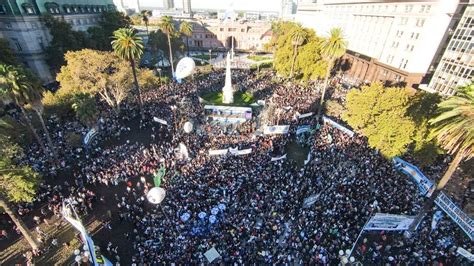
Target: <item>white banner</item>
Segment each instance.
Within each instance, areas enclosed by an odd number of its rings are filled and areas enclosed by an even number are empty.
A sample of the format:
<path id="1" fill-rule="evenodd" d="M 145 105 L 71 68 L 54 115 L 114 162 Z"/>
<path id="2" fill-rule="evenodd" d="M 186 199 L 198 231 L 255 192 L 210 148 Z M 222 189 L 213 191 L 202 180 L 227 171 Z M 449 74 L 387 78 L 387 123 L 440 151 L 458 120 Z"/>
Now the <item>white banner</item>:
<path id="1" fill-rule="evenodd" d="M 311 151 L 310 151 L 307 156 L 307 158 L 304 162 L 304 166 L 305 165 L 310 162 L 311 158 Z"/>
<path id="2" fill-rule="evenodd" d="M 324 116 L 323 117 L 323 121 L 326 123 L 328 123 L 334 127 L 340 130 L 351 137 L 353 137 L 353 136 L 355 133 L 347 128 L 328 118 Z"/>
<path id="3" fill-rule="evenodd" d="M 319 194 L 315 194 L 317 195 L 313 195 L 305 199 L 303 205 L 304 208 L 308 208 L 309 207 L 315 203 L 319 197 Z"/>
<path id="4" fill-rule="evenodd" d="M 153 121 L 164 125 L 168 125 L 167 121 L 160 119 L 156 117 L 155 118 L 154 116 Z"/>
<path id="5" fill-rule="evenodd" d="M 302 126 L 298 126 L 297 129 L 296 133 L 297 135 L 310 131 L 311 129 L 309 125 L 300 125 Z"/>
<path id="6" fill-rule="evenodd" d="M 91 128 L 93 129 L 90 129 L 84 138 L 83 143 L 86 145 L 88 145 L 92 140 L 98 133 L 95 128 Z"/>
<path id="7" fill-rule="evenodd" d="M 300 119 L 312 116 L 314 113 L 312 112 L 308 113 L 306 113 L 304 114 L 298 115 L 298 119 Z"/>
<path id="8" fill-rule="evenodd" d="M 272 163 L 273 161 L 277 161 L 282 160 L 287 158 L 287 154 L 282 155 L 284 156 L 276 157 L 272 157 L 271 159 Z"/>
<path id="9" fill-rule="evenodd" d="M 383 230 L 388 231 L 407 230 L 414 221 L 414 217 L 402 215 L 397 215 L 380 213 L 376 213 L 375 215 L 371 217 L 369 221 L 364 228 L 364 230 Z"/>
<path id="10" fill-rule="evenodd" d="M 290 125 L 275 125 L 273 126 L 266 126 L 264 129 L 264 134 L 268 135 L 271 134 L 287 134 L 289 130 Z"/>
<path id="11" fill-rule="evenodd" d="M 209 150 L 209 155 L 213 156 L 218 155 L 226 155 L 228 151 L 228 149 L 222 149 L 218 150 Z"/>
<path id="12" fill-rule="evenodd" d="M 451 219 L 453 219 L 461 228 L 468 236 L 472 240 L 470 241 L 474 240 L 474 220 L 465 213 L 446 195 L 441 191 L 435 200 L 436 205 L 449 215 Z"/>
<path id="13" fill-rule="evenodd" d="M 457 253 L 468 259 L 469 261 L 473 262 L 474 260 L 474 255 L 467 250 L 461 247 L 458 247 L 457 249 Z"/>
<path id="14" fill-rule="evenodd" d="M 233 154 L 235 155 L 244 155 L 249 154 L 253 151 L 252 150 L 250 147 L 249 149 L 239 150 L 235 151 L 237 152 Z"/>
<path id="15" fill-rule="evenodd" d="M 236 155 L 238 152 L 238 147 L 236 148 L 228 148 L 228 152 L 232 154 L 232 155 Z"/>

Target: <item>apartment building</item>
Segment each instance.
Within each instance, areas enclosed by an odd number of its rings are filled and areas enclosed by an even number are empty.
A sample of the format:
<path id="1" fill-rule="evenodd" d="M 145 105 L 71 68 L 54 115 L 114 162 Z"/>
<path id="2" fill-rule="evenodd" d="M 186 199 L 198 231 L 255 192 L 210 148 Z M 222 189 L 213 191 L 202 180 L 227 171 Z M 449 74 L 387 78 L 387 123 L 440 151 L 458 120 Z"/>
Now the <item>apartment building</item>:
<path id="1" fill-rule="evenodd" d="M 448 39 L 450 30 L 454 28 L 455 20 L 453 20 L 463 9 L 468 1 L 464 0 L 301 0 L 298 4 L 296 20 L 306 26 L 315 29 L 316 34 L 326 36 L 332 27 L 339 27 L 343 30 L 345 38 L 348 42 L 348 51 L 345 57 L 351 66 L 348 75 L 356 82 L 364 82 L 381 81 L 402 84 L 412 87 L 416 87 L 425 82 L 424 78 L 434 70 L 434 64 L 444 52 L 441 48 Z"/>

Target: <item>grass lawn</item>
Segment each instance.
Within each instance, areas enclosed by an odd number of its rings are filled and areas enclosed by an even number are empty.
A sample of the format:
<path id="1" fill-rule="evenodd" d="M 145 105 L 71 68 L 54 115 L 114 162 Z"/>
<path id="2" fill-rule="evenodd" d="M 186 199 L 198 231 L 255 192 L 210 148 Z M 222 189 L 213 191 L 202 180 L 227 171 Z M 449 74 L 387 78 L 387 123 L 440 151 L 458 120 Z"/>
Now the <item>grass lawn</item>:
<path id="1" fill-rule="evenodd" d="M 268 56 L 252 55 L 248 56 L 247 58 L 251 60 L 259 62 L 257 61 L 260 61 L 271 60 L 272 58 Z"/>
<path id="2" fill-rule="evenodd" d="M 192 57 L 197 58 L 204 60 L 209 60 L 209 54 L 200 54 L 198 55 L 192 55 Z M 211 56 L 212 58 L 213 59 L 217 57 L 217 55 L 213 53 Z"/>
<path id="3" fill-rule="evenodd" d="M 232 104 L 224 104 L 222 103 L 223 99 L 223 93 L 221 92 L 210 92 L 202 94 L 201 97 L 202 98 L 212 104 L 217 105 L 222 105 L 243 106 L 248 106 L 254 102 L 254 101 L 253 97 L 251 93 L 238 91 L 234 93 L 234 103 Z"/>

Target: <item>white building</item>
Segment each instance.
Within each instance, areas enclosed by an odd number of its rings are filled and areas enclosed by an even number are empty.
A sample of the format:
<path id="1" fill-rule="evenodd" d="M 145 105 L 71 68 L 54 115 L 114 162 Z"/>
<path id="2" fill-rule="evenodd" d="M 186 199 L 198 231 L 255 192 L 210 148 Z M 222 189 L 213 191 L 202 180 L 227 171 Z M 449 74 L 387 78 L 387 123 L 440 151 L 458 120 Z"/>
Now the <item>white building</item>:
<path id="1" fill-rule="evenodd" d="M 174 7 L 174 0 L 163 0 L 163 8 L 166 9 L 173 9 Z"/>
<path id="2" fill-rule="evenodd" d="M 281 0 L 281 6 L 280 17 L 285 18 L 291 17 L 296 11 L 296 6 L 293 0 Z"/>
<path id="3" fill-rule="evenodd" d="M 451 37 L 446 49 L 443 54 L 431 80 L 428 89 L 435 92 L 446 95 L 451 95 L 454 93 L 454 89 L 459 86 L 464 86 L 472 82 L 474 75 L 474 0 L 470 0 L 469 5 L 467 5 Z"/>
<path id="4" fill-rule="evenodd" d="M 315 29 L 318 35 L 326 35 L 332 27 L 338 27 L 342 29 L 348 44 L 348 52 L 346 57 L 351 64 L 350 74 L 357 82 L 370 81 L 389 81 L 417 87 L 430 69 L 434 61 L 441 53 L 440 47 L 446 42 L 448 29 L 453 27 L 453 16 L 459 13 L 467 0 L 302 0 L 298 5 L 296 20 L 304 25 Z"/>

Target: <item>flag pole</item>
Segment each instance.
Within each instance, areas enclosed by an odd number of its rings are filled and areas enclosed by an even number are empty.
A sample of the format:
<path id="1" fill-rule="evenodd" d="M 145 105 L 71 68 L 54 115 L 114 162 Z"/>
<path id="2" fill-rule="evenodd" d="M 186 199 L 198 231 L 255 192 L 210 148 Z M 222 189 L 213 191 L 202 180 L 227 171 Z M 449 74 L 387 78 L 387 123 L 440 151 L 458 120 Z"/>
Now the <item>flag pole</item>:
<path id="1" fill-rule="evenodd" d="M 357 244 L 359 239 L 364 231 L 364 229 L 372 217 L 373 211 L 373 209 L 370 214 L 368 219 L 362 228 L 356 240 L 353 245 L 351 250 L 348 256 L 348 260 L 350 258 L 356 245 Z"/>

